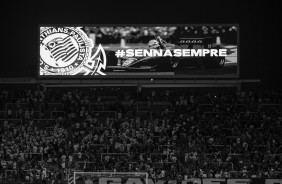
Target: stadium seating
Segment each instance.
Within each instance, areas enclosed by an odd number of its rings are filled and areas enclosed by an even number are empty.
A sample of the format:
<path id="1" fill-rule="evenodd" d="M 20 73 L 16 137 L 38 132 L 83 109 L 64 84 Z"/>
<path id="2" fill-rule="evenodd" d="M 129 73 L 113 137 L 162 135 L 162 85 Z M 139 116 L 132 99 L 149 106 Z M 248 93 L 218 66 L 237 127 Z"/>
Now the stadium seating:
<path id="1" fill-rule="evenodd" d="M 191 177 L 214 177 L 218 174 L 222 177 L 249 177 L 282 178 L 282 92 L 277 92 L 267 96 L 252 93 L 224 94 L 217 92 L 196 92 L 183 90 L 182 94 L 172 92 L 165 96 L 160 93 L 153 94 L 145 93 L 136 96 L 135 92 L 125 94 L 123 90 L 114 93 L 94 92 L 88 89 L 67 89 L 59 91 L 52 90 L 27 90 L 14 93 L 8 90 L 0 90 L 0 104 L 1 142 L 0 156 L 1 162 L 0 171 L 1 181 L 13 181 L 36 180 L 36 177 L 47 180 L 53 176 L 60 180 L 66 180 L 67 174 L 70 169 L 76 169 L 86 171 L 120 171 L 124 172 L 145 171 L 158 178 L 163 169 L 167 178 L 174 178 L 180 175 Z"/>

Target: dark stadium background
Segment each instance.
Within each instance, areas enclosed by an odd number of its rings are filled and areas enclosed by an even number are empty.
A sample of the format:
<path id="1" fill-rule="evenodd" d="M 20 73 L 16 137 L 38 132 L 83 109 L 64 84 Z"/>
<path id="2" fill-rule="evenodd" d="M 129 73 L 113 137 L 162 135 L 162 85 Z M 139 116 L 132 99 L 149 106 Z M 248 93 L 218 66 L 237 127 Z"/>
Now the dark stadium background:
<path id="1" fill-rule="evenodd" d="M 2 49 L 0 67 L 0 110 L 5 108 L 6 112 L 2 111 L 8 120 L 3 123 L 4 128 L 1 127 L 1 139 L 5 141 L 11 138 L 7 136 L 12 129 L 6 131 L 5 127 L 10 127 L 10 120 L 14 115 L 10 112 L 17 112 L 9 109 L 7 103 L 2 103 L 4 98 L 13 101 L 12 106 L 16 104 L 13 98 L 7 98 L 11 94 L 17 96 L 17 103 L 21 101 L 20 96 L 25 100 L 24 96 L 32 102 L 43 99 L 47 110 L 53 120 L 53 112 L 61 112 L 51 105 L 53 101 L 65 99 L 67 93 L 75 95 L 80 103 L 83 96 L 77 94 L 84 91 L 95 97 L 101 94 L 109 95 L 125 92 L 131 94 L 136 102 L 137 111 L 144 107 L 138 105 L 139 101 L 145 101 L 146 110 L 150 103 L 171 93 L 164 90 L 170 89 L 172 82 L 164 84 L 164 88 L 156 86 L 156 91 L 151 91 L 149 78 L 146 83 L 147 87 L 139 86 L 139 82 L 135 79 L 130 80 L 134 87 L 126 85 L 129 80 L 123 80 L 125 86 L 121 87 L 119 82 L 114 88 L 108 87 L 95 87 L 97 80 L 82 80 L 87 88 L 79 87 L 70 79 L 67 84 L 74 84 L 69 88 L 59 83 L 65 83 L 59 79 L 51 79 L 51 85 L 46 94 L 33 99 L 30 93 L 46 90 L 44 85 L 32 85 L 44 83 L 37 78 L 38 58 L 38 24 L 166 24 L 240 24 L 239 46 L 240 52 L 239 58 L 240 74 L 239 79 L 221 80 L 232 86 L 224 88 L 224 84 L 217 81 L 207 80 L 206 84 L 209 88 L 206 92 L 199 82 L 202 78 L 193 84 L 193 80 L 183 80 L 183 84 L 190 84 L 195 87 L 194 92 L 191 87 L 183 88 L 171 88 L 173 93 L 171 102 L 178 105 L 171 105 L 179 108 L 179 122 L 182 118 L 182 111 L 187 114 L 189 121 L 198 123 L 190 113 L 195 112 L 192 107 L 182 109 L 180 101 L 184 101 L 181 93 L 187 92 L 189 100 L 193 105 L 197 96 L 212 104 L 203 104 L 203 112 L 208 112 L 207 117 L 203 116 L 208 121 L 201 121 L 197 126 L 212 127 L 209 125 L 215 125 L 213 130 L 207 129 L 208 134 L 213 134 L 217 137 L 227 135 L 229 131 L 217 132 L 218 126 L 225 125 L 216 119 L 218 114 L 222 110 L 217 102 L 228 102 L 226 110 L 231 112 L 226 118 L 232 117 L 227 122 L 236 129 L 234 134 L 243 134 L 241 130 L 252 131 L 252 127 L 248 128 L 247 125 L 252 123 L 249 118 L 254 114 L 262 118 L 260 126 L 264 138 L 270 139 L 276 137 L 281 137 L 281 116 L 275 115 L 281 113 L 281 84 L 282 75 L 279 56 L 281 32 L 279 17 L 275 9 L 278 5 L 270 1 L 266 3 L 260 0 L 251 2 L 229 1 L 169 1 L 115 1 L 99 0 L 90 2 L 75 1 L 59 2 L 45 1 L 17 3 L 11 0 L 9 6 L 3 6 L 1 26 L 1 43 Z M 253 88 L 262 91 L 271 92 L 264 96 L 258 93 L 256 99 L 256 93 L 248 92 L 246 93 L 237 86 L 237 92 L 231 81 L 239 82 L 243 89 Z M 216 113 L 215 124 L 209 124 L 209 112 L 204 109 L 213 107 Z M 74 107 L 69 100 L 64 100 L 63 110 L 64 114 Z M 117 110 L 120 104 L 118 99 L 113 105 L 107 108 L 115 111 L 122 115 L 122 110 Z M 246 84 L 240 83 L 242 79 L 258 79 L 262 82 L 252 84 L 251 82 Z M 253 136 L 249 145 L 256 146 L 254 142 L 264 139 Z M 246 108 L 246 112 L 241 114 L 245 102 L 250 102 L 250 107 Z M 259 163 L 263 166 L 271 164 L 274 159 L 270 162 L 266 159 Z M 258 178 L 251 181 L 253 183 L 264 183 L 264 179 Z M 58 125 L 62 122 L 60 114 L 54 114 L 54 119 L 58 118 Z M 135 109 L 130 106 L 131 116 L 139 116 L 134 113 Z M 271 147 L 274 151 L 277 147 L 281 150 L 274 141 Z M 54 122 L 45 122 L 46 118 L 43 113 L 43 125 Z M 162 115 L 169 115 L 166 108 Z M 243 115 L 243 121 L 235 121 Z M 52 88 L 52 81 L 58 85 Z M 97 111 L 90 111 L 95 117 Z M 267 153 L 260 156 L 261 157 L 272 155 Z M 275 107 L 279 105 L 276 110 L 266 107 Z M 119 126 L 119 121 L 115 121 L 115 126 Z M 56 181 L 51 176 L 48 181 Z M 266 111 L 274 116 L 265 115 Z M 105 102 L 98 97 L 97 101 Z M 70 124 L 63 124 L 58 126 L 67 126 Z M 94 83 L 94 88 L 88 86 Z M 11 177 L 12 182 L 17 178 Z M 23 112 L 18 114 L 22 118 Z M 50 131 L 51 135 L 56 127 Z M 106 112 L 103 105 L 102 111 Z M 235 149 L 240 148 L 235 144 Z M 30 141 L 22 141 L 26 144 Z M 157 111 L 161 108 L 156 106 Z M 8 80 L 15 77 L 15 80 Z M 39 112 L 38 117 L 42 118 Z M 281 175 L 276 175 L 280 179 Z M 276 124 L 272 121 L 277 120 Z M 30 80 L 35 78 L 39 80 Z M 24 109 L 28 107 L 19 108 Z"/>
<path id="2" fill-rule="evenodd" d="M 181 24 L 185 23 L 194 24 L 208 23 L 212 24 L 229 23 L 238 23 L 240 26 L 240 36 L 239 40 L 240 48 L 240 78 L 245 79 L 261 79 L 261 85 L 277 88 L 277 81 L 281 75 L 279 64 L 279 60 L 277 59 L 279 44 L 278 40 L 281 36 L 279 32 L 276 12 L 270 8 L 276 7 L 274 3 L 270 2 L 264 3 L 260 1 L 242 3 L 238 1 L 229 3 L 222 1 L 190 1 L 185 3 L 184 1 L 166 2 L 157 1 L 151 2 L 144 1 L 139 1 L 136 5 L 131 2 L 111 2 L 105 3 L 97 1 L 90 3 L 89 2 L 72 4 L 68 2 L 62 3 L 54 3 L 50 2 L 42 4 L 39 3 L 35 4 L 30 3 L 24 4 L 11 5 L 11 12 L 4 17 L 10 20 L 2 23 L 5 32 L 2 36 L 2 43 L 5 47 L 4 57 L 1 62 L 0 73 L 0 77 L 37 77 L 38 47 L 37 49 L 38 35 L 38 24 L 98 24 L 152 24 L 156 23 L 165 24 Z"/>

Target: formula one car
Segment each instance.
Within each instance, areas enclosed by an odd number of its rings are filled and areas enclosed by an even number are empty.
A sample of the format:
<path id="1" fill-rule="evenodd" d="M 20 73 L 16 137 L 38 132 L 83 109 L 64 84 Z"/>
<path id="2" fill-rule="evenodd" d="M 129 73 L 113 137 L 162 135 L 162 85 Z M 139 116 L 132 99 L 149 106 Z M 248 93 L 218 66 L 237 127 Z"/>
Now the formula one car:
<path id="1" fill-rule="evenodd" d="M 175 71 L 179 69 L 188 67 L 213 68 L 220 68 L 224 66 L 225 62 L 225 57 L 176 57 L 172 56 L 160 57 L 127 57 L 117 58 L 115 55 L 115 51 L 105 50 L 106 55 L 107 59 L 107 66 L 105 71 L 109 72 L 114 71 L 114 72 L 125 71 Z M 184 38 L 179 41 L 179 45 L 168 43 L 159 37 L 155 40 L 162 46 L 162 49 L 170 49 L 168 50 L 187 48 L 213 48 L 219 49 L 219 47 L 213 47 L 208 38 Z"/>

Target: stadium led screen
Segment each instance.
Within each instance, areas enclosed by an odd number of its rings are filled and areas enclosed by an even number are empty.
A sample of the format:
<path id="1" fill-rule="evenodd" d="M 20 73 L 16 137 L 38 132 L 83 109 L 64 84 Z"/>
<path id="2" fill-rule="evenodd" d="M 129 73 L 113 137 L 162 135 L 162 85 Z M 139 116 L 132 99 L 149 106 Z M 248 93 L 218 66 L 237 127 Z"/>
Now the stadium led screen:
<path id="1" fill-rule="evenodd" d="M 238 25 L 161 25 L 156 26 L 148 25 L 126 25 L 122 26 L 104 25 L 76 25 L 75 27 L 58 25 L 39 25 L 39 52 L 38 71 L 39 77 L 53 76 L 54 77 L 72 77 L 70 76 L 96 78 L 100 76 L 113 78 L 117 76 L 128 77 L 140 76 L 142 77 L 151 76 L 186 77 L 195 77 L 199 76 L 214 77 L 238 77 L 239 73 L 238 60 L 238 41 L 239 29 Z"/>

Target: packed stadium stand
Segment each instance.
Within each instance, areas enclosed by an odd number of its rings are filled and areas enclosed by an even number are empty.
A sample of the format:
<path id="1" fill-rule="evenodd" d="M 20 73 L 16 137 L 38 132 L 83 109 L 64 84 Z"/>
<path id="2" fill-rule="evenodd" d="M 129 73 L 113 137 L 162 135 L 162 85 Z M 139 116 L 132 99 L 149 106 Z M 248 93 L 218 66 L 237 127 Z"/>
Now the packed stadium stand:
<path id="1" fill-rule="evenodd" d="M 0 121 L 1 125 L 0 152 L 1 165 L 0 170 L 0 182 L 19 182 L 63 183 L 68 181 L 69 173 L 75 170 L 88 172 L 92 171 L 147 172 L 150 178 L 167 180 L 179 177 L 197 178 L 282 178 L 282 91 L 258 92 L 229 90 L 207 89 L 203 88 L 195 89 L 151 88 L 140 91 L 127 87 L 96 87 L 74 88 L 27 88 L 20 90 L 11 89 L 2 87 L 0 93 Z"/>

